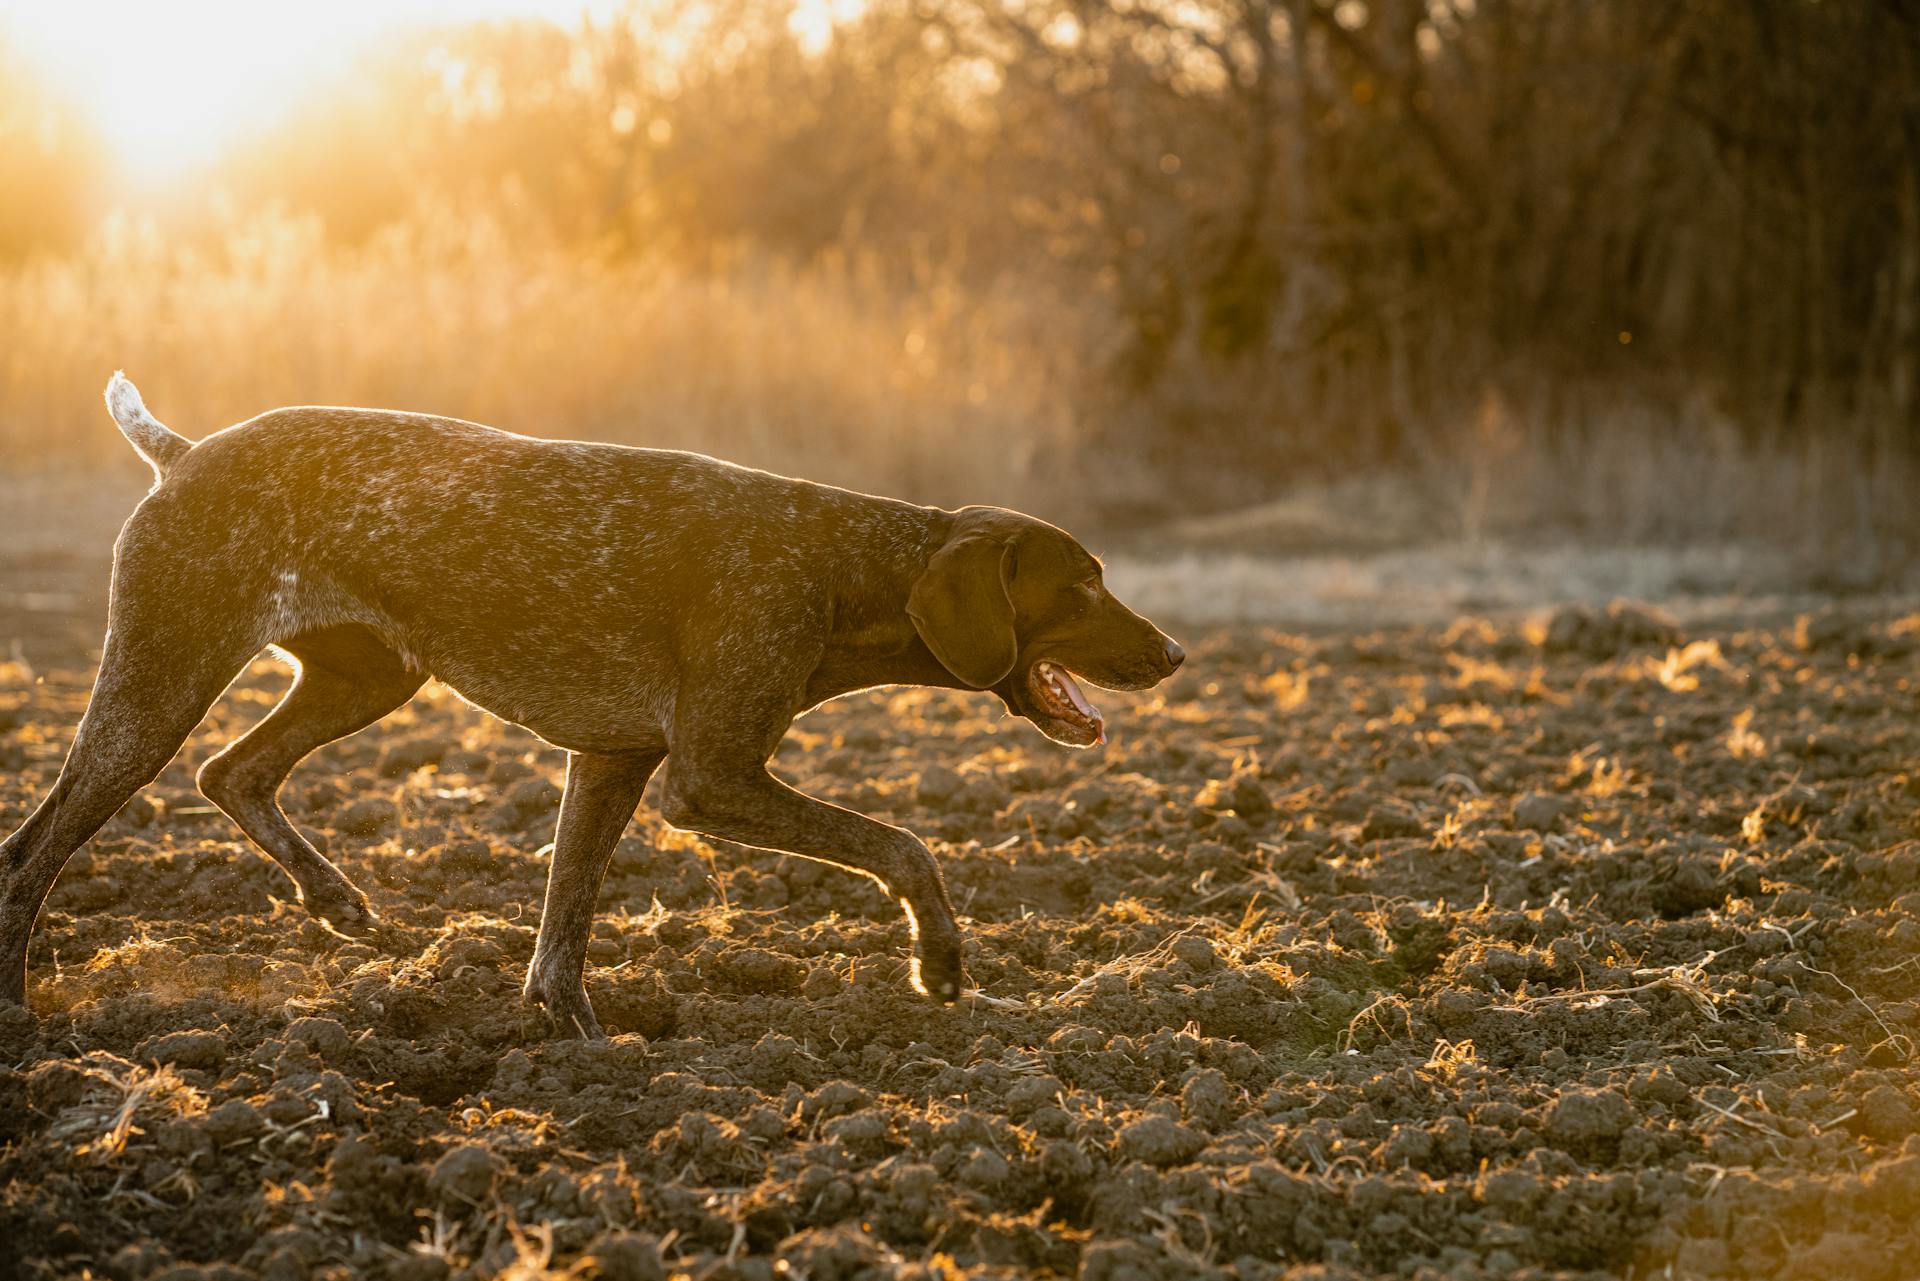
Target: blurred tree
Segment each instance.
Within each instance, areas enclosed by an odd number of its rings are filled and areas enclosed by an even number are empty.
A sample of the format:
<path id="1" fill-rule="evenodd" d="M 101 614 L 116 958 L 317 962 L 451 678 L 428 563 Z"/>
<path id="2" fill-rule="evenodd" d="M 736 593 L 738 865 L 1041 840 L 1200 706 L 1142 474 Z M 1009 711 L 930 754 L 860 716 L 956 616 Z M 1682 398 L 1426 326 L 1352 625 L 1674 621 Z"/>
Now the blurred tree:
<path id="1" fill-rule="evenodd" d="M 1431 449 L 1435 421 L 1468 420 L 1489 389 L 1683 388 L 1766 434 L 1872 417 L 1891 448 L 1910 444 L 1920 403 L 1920 7 L 1793 0 L 1654 0 L 1604 5 L 1535 0 L 873 0 L 820 40 L 783 4 L 657 0 L 570 32 L 532 21 L 453 29 L 388 51 L 229 170 L 243 201 L 278 200 L 319 214 L 335 237 L 359 239 L 430 204 L 479 208 L 520 231 L 609 253 L 715 266 L 752 254 L 799 263 L 856 259 L 911 286 L 939 277 L 1053 292 L 1093 318 L 1078 334 L 1111 334 L 1091 400 L 1133 410 L 1092 414 L 1111 429 L 1258 448 L 1278 431 L 1327 459 Z"/>

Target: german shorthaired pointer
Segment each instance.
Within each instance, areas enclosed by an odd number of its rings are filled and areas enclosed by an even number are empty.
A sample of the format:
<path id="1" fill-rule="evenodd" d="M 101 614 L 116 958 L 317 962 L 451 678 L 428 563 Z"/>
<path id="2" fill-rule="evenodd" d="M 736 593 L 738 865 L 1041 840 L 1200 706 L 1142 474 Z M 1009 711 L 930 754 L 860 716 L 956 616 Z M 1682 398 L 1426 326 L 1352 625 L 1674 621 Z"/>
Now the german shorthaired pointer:
<path id="1" fill-rule="evenodd" d="M 1003 508 L 933 509 L 752 470 L 690 453 L 538 440 L 448 418 L 350 408 L 279 408 L 193 444 L 150 416 L 133 384 L 116 374 L 105 394 L 114 420 L 157 475 L 117 541 L 108 632 L 92 699 L 52 792 L 0 849 L 0 1001 L 24 1003 L 27 941 L 46 894 L 71 853 L 163 768 L 233 677 L 268 644 L 294 656 L 300 673 L 284 699 L 258 726 L 204 763 L 199 787 L 289 874 L 307 909 L 343 933 L 368 933 L 377 923 L 364 894 L 289 823 L 275 796 L 294 765 L 318 746 L 361 730 L 407 702 L 428 676 L 570 753 L 541 925 L 525 991 L 564 1035 L 600 1035 L 581 975 L 604 866 L 657 766 L 672 757 L 660 809 L 671 824 L 725 840 L 825 860 L 871 876 L 903 904 L 914 930 L 913 984 L 942 1003 L 955 1001 L 965 980 L 959 932 L 936 860 L 912 833 L 797 793 L 768 774 L 766 763 L 796 714 L 846 692 L 893 683 L 991 691 L 1053 740 L 1081 748 L 1104 740 L 1104 723 L 1073 677 L 1116 690 L 1148 689 L 1180 666 L 1183 649 L 1105 590 L 1100 564 L 1063 530 Z"/>

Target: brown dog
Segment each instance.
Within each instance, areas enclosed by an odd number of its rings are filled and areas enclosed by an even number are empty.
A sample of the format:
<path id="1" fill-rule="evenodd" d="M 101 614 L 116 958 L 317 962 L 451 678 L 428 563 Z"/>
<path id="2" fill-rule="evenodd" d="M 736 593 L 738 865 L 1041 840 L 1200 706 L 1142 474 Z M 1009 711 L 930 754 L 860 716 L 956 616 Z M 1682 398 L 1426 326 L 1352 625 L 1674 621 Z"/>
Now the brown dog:
<path id="1" fill-rule="evenodd" d="M 794 792 L 764 766 L 796 714 L 846 692 L 889 683 L 990 690 L 1055 741 L 1082 748 L 1102 740 L 1105 726 L 1073 678 L 1125 691 L 1152 687 L 1182 663 L 1181 647 L 1106 591 L 1099 563 L 1065 532 L 1034 518 L 989 506 L 947 512 L 756 471 L 688 453 L 537 440 L 457 420 L 354 408 L 280 408 L 192 444 L 153 419 L 130 383 L 116 374 L 106 393 L 112 416 L 158 477 L 117 541 L 108 633 L 91 703 L 50 795 L 0 848 L 0 1000 L 24 1003 L 27 939 L 47 892 L 72 852 L 166 765 L 227 684 L 268 644 L 296 658 L 300 676 L 272 714 L 200 769 L 200 789 L 288 872 L 308 909 L 343 932 L 365 932 L 375 923 L 365 895 L 291 826 L 275 798 L 291 767 L 318 746 L 362 729 L 404 704 L 429 676 L 571 753 L 541 925 L 525 991 L 565 1033 L 600 1034 L 581 979 L 592 913 L 607 861 L 657 765 L 672 756 L 661 812 L 674 825 L 735 842 L 822 859 L 872 876 L 903 903 L 915 930 L 915 986 L 950 1003 L 964 981 L 959 933 L 937 863 L 913 834 Z"/>

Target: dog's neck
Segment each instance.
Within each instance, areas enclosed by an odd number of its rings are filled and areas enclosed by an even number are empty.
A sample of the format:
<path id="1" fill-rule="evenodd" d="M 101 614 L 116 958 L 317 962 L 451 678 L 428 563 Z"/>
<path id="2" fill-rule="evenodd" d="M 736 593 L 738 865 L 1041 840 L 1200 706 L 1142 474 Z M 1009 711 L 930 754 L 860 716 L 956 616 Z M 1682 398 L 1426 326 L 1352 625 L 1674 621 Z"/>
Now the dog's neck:
<path id="1" fill-rule="evenodd" d="M 833 625 L 816 692 L 846 690 L 886 684 L 956 685 L 954 680 L 925 647 L 907 611 L 910 592 L 933 555 L 948 538 L 955 518 L 950 512 L 885 501 L 850 518 L 847 530 L 848 542 L 865 550 L 863 556 L 839 558 L 835 578 Z"/>
<path id="2" fill-rule="evenodd" d="M 906 612 L 910 593 L 936 550 L 946 541 L 955 518 L 950 512 L 887 502 L 848 522 L 848 542 L 862 549 L 863 555 L 840 558 L 835 595 L 835 633 L 850 631 L 867 635 L 877 642 L 891 633 L 897 645 L 904 645 L 916 634 Z"/>

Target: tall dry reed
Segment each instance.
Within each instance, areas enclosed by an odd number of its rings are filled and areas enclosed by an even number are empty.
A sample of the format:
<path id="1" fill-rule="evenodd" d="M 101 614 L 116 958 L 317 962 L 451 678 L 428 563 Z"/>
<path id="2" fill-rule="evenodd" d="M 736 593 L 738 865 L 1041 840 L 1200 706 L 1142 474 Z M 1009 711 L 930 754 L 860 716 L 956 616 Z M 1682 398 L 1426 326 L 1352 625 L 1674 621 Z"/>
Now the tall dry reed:
<path id="1" fill-rule="evenodd" d="M 1294 547 L 1302 510 L 1328 508 L 1327 542 L 1345 542 L 1363 524 L 1367 543 L 1552 536 L 1612 544 L 1771 543 L 1869 579 L 1897 571 L 1915 547 L 1920 477 L 1901 442 L 1835 429 L 1759 443 L 1702 404 L 1630 387 L 1579 397 L 1557 387 L 1501 396 L 1468 386 L 1374 400 L 1379 382 L 1313 379 L 1302 361 L 1253 362 L 1227 374 L 1187 360 L 1149 394 L 1105 376 L 1116 330 L 1097 298 L 1064 298 L 1029 280 L 963 285 L 935 270 L 908 275 L 838 258 L 800 268 L 760 259 L 705 274 L 528 239 L 486 219 L 423 214 L 355 248 L 328 245 L 313 222 L 268 215 L 237 221 L 213 243 L 177 244 L 147 224 L 108 222 L 81 253 L 0 271 L 0 471 L 136 466 L 97 399 L 108 372 L 125 367 L 163 419 L 195 437 L 278 404 L 363 404 L 457 415 L 532 434 L 699 450 L 754 465 L 935 503 L 999 502 L 1113 533 L 1140 530 L 1158 519 L 1307 495 L 1282 513 Z M 1341 435 L 1381 406 L 1400 424 L 1395 451 Z"/>
<path id="2" fill-rule="evenodd" d="M 110 223 L 82 254 L 18 267 L 0 276 L 0 461 L 8 469 L 119 462 L 125 453 L 98 401 L 107 374 L 124 366 L 162 419 L 194 437 L 282 403 L 372 404 L 472 418 L 525 433 L 700 450 L 746 463 L 943 502 L 1014 500 L 1042 493 L 1041 460 L 1074 434 L 1075 343 L 1023 296 L 962 291 L 940 280 L 904 289 L 859 264 L 825 263 L 803 271 L 763 262 L 708 276 L 515 242 L 487 221 L 420 220 L 352 250 L 326 246 L 314 224 L 269 216 L 243 223 L 212 248 L 171 245 L 151 227 Z"/>

